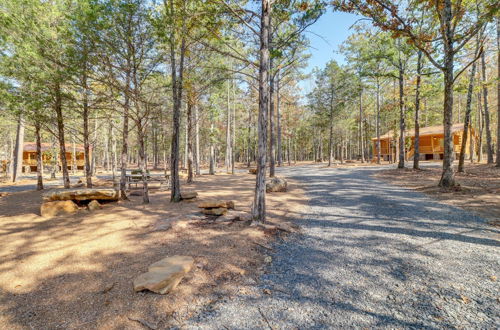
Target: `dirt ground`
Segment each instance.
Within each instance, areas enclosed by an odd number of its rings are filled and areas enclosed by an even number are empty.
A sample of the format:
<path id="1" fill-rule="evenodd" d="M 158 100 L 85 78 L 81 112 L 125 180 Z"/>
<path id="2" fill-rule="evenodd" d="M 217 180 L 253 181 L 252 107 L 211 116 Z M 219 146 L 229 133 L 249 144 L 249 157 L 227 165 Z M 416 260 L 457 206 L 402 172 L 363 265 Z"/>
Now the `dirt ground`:
<path id="1" fill-rule="evenodd" d="M 426 168 L 421 170 L 405 169 L 391 169 L 379 172 L 375 176 L 395 184 L 407 187 L 425 193 L 442 202 L 465 209 L 478 214 L 486 218 L 490 224 L 500 226 L 500 168 L 485 164 L 470 164 L 466 164 L 465 173 L 456 173 L 456 181 L 460 184 L 456 188 L 450 189 L 443 189 L 437 186 L 442 172 L 441 168 Z"/>
<path id="2" fill-rule="evenodd" d="M 195 190 L 200 194 L 195 202 L 184 201 L 176 204 L 169 203 L 169 191 L 152 190 L 150 205 L 142 205 L 142 196 L 132 196 L 130 201 L 105 204 L 102 209 L 91 213 L 82 209 L 74 215 L 46 218 L 39 216 L 41 193 L 34 191 L 15 193 L 0 198 L 0 329 L 43 328 L 64 328 L 68 329 L 97 328 L 104 329 L 158 327 L 182 326 L 183 319 L 189 317 L 192 310 L 198 306 L 213 304 L 214 291 L 226 298 L 242 288 L 237 285 L 245 278 L 257 278 L 263 267 L 270 241 L 275 238 L 276 233 L 266 232 L 245 222 L 219 223 L 203 221 L 184 229 L 171 229 L 167 231 L 155 231 L 155 223 L 160 220 L 197 211 L 197 202 L 214 199 L 234 200 L 237 210 L 249 210 L 252 201 L 255 176 L 248 174 L 204 176 L 196 178 L 196 183 L 182 186 L 187 190 Z M 146 292 L 134 293 L 132 283 L 134 277 L 147 270 L 148 265 L 165 257 L 178 254 L 194 256 L 195 267 L 171 294 L 162 295 Z M 293 182 L 289 182 L 289 192 L 268 194 L 267 203 L 269 220 L 278 223 L 288 221 L 288 212 L 299 212 L 306 202 L 303 190 Z"/>

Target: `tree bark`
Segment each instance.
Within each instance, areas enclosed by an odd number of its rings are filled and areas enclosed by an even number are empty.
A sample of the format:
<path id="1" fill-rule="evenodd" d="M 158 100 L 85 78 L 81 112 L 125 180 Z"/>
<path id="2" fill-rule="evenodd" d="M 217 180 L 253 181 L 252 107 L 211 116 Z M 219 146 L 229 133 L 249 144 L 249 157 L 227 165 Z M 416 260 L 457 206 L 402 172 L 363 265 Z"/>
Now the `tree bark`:
<path id="1" fill-rule="evenodd" d="M 405 131 L 406 127 L 405 118 L 404 90 L 404 78 L 403 65 L 401 57 L 399 57 L 398 84 L 399 82 L 399 105 L 400 115 L 399 122 L 400 120 L 399 153 L 399 157 L 398 168 L 404 168 L 405 164 Z"/>
<path id="2" fill-rule="evenodd" d="M 267 115 L 269 104 L 269 30 L 271 9 L 270 0 L 262 0 L 261 11 L 260 46 L 259 85 L 259 107 L 258 130 L 258 148 L 256 181 L 252 215 L 253 220 L 257 222 L 264 222 L 266 218 L 266 201 L 265 203 L 266 192 L 265 188 L 266 184 L 266 156 L 267 152 L 266 148 L 267 140 Z"/>
<path id="3" fill-rule="evenodd" d="M 128 152 L 129 142 L 128 140 L 129 136 L 129 123 L 130 101 L 129 97 L 130 79 L 130 61 L 131 60 L 127 59 L 127 65 L 125 82 L 124 101 L 123 118 L 122 141 L 121 161 L 120 192 L 120 197 L 125 200 L 128 199 L 126 192 L 127 186 L 126 177 L 126 172 L 128 164 L 128 160 L 129 156 Z M 86 163 L 86 167 L 88 172 L 90 168 L 90 164 L 87 156 Z"/>
<path id="4" fill-rule="evenodd" d="M 452 26 L 453 13 L 452 12 L 452 4 L 451 0 L 444 0 L 443 5 L 443 9 L 441 10 L 442 20 L 443 45 L 444 57 L 443 66 L 442 70 L 444 75 L 444 105 L 443 109 L 444 145 L 443 170 L 439 186 L 444 187 L 453 187 L 455 184 L 455 176 L 453 166 L 454 154 L 451 128 L 453 119 L 453 96 L 454 74 L 454 55 L 455 51 L 453 47 L 453 37 L 454 29 Z"/>
<path id="5" fill-rule="evenodd" d="M 333 140 L 333 133 L 334 121 L 333 123 L 334 115 L 334 90 L 333 85 L 331 89 L 329 109 L 330 110 L 329 115 L 329 154 L 328 167 L 331 167 L 333 162 L 333 151 L 334 147 Z"/>
<path id="6" fill-rule="evenodd" d="M 270 136 L 269 141 L 269 177 L 275 177 L 275 143 L 274 120 L 274 110 L 275 106 L 274 99 L 274 78 L 273 69 L 274 61 L 272 55 L 269 60 L 269 115 L 269 132 Z M 271 51 L 273 46 L 272 41 L 272 23 L 270 18 L 268 31 L 269 35 L 269 46 Z"/>
<path id="7" fill-rule="evenodd" d="M 84 89 L 83 98 L 83 110 L 82 114 L 83 124 L 83 133 L 84 155 L 84 160 L 85 164 L 84 168 L 86 180 L 86 184 L 87 188 L 92 188 L 92 176 L 90 159 L 91 159 L 90 149 L 89 132 L 89 116 L 88 93 L 87 79 L 86 75 L 83 75 L 82 80 L 82 84 Z"/>
<path id="8" fill-rule="evenodd" d="M 487 79 L 486 74 L 486 70 L 485 55 L 482 51 L 481 58 L 482 75 L 482 79 L 483 87 L 482 85 L 483 98 L 484 120 L 485 127 L 486 133 L 487 160 L 488 165 L 494 163 L 493 155 L 492 138 L 491 134 L 489 109 L 488 102 L 488 89 L 486 83 Z"/>
<path id="9" fill-rule="evenodd" d="M 229 170 L 231 162 L 231 120 L 230 99 L 230 82 L 228 79 L 227 84 L 227 103 L 226 124 L 226 148 L 225 159 L 226 173 L 229 173 Z"/>
<path id="10" fill-rule="evenodd" d="M 277 156 L 278 166 L 282 166 L 282 161 L 283 163 L 282 156 L 282 138 L 281 117 L 281 107 L 280 86 L 280 80 L 279 73 L 278 71 L 276 78 L 276 104 L 277 126 Z"/>
<path id="11" fill-rule="evenodd" d="M 211 175 L 215 175 L 215 150 L 213 142 L 213 138 L 214 126 L 213 119 L 211 122 L 210 132 L 210 136 L 209 155 L 209 174 Z"/>
<path id="12" fill-rule="evenodd" d="M 140 118 L 137 122 L 138 137 L 139 149 L 139 167 L 141 171 L 141 174 L 143 186 L 143 204 L 149 204 L 148 178 L 147 167 L 147 160 L 145 146 L 145 139 L 143 126 Z"/>
<path id="13" fill-rule="evenodd" d="M 16 135 L 16 140 L 14 149 L 13 166 L 12 178 L 12 182 L 16 182 L 19 176 L 21 175 L 23 166 L 22 164 L 23 160 L 24 137 L 25 133 L 25 123 L 22 114 L 20 114 L 18 120 Z"/>
<path id="14" fill-rule="evenodd" d="M 364 163 L 365 161 L 363 149 L 364 149 L 363 144 L 363 132 L 362 134 L 363 128 L 363 118 L 362 99 L 363 89 L 361 88 L 359 99 L 359 153 L 361 157 L 361 162 Z"/>
<path id="15" fill-rule="evenodd" d="M 179 67 L 177 69 L 175 49 L 175 30 L 172 28 L 170 44 L 171 66 L 171 70 L 173 101 L 173 117 L 172 123 L 173 127 L 172 134 L 171 161 L 171 202 L 177 202 L 181 201 L 179 171 L 179 157 L 180 135 L 180 115 L 182 98 L 183 86 L 184 60 L 186 49 L 186 22 L 183 14 L 181 12 L 182 26 L 180 52 Z M 170 0 L 170 13 L 173 17 L 175 14 L 174 7 L 174 1 Z M 186 2 L 183 0 L 183 9 L 185 9 Z"/>
<path id="16" fill-rule="evenodd" d="M 60 151 L 60 156 L 63 175 L 63 180 L 64 188 L 69 189 L 70 187 L 70 183 L 68 169 L 67 164 L 66 151 L 64 131 L 64 121 L 62 111 L 62 99 L 61 90 L 59 82 L 57 82 L 55 88 L 55 100 L 54 109 L 56 113 L 57 119 L 58 135 L 58 139 Z"/>
<path id="17" fill-rule="evenodd" d="M 235 172 L 235 164 L 236 136 L 236 102 L 235 87 L 235 83 L 233 79 L 232 81 L 233 100 L 232 125 L 232 129 L 231 150 L 231 172 L 234 176 Z"/>
<path id="18" fill-rule="evenodd" d="M 187 155 L 188 153 L 187 162 L 187 170 L 188 172 L 187 183 L 192 183 L 193 181 L 193 125 L 193 106 L 188 100 L 187 109 Z"/>
<path id="19" fill-rule="evenodd" d="M 477 96 L 477 102 L 478 130 L 479 134 L 478 135 L 478 163 L 482 162 L 483 154 L 483 133 L 484 123 L 482 106 L 481 97 L 481 92 L 478 92 L 476 98 Z M 478 84 L 480 84 L 480 82 L 478 79 Z"/>
<path id="20" fill-rule="evenodd" d="M 443 171 L 439 185 L 442 187 L 453 187 L 455 184 L 453 164 L 454 156 L 452 136 L 451 130 L 453 117 L 453 54 L 448 52 L 445 49 L 446 56 L 445 54 L 444 86 L 444 117 L 443 121 L 444 131 L 444 148 L 443 167 Z"/>
<path id="21" fill-rule="evenodd" d="M 252 148 L 251 143 L 252 139 L 251 136 L 252 130 L 251 132 L 252 124 L 252 108 L 250 107 L 248 107 L 248 117 L 247 134 L 248 132 L 247 141 L 247 167 L 249 167 L 251 166 L 252 156 Z"/>
<path id="22" fill-rule="evenodd" d="M 194 109 L 195 133 L 195 146 L 194 150 L 195 154 L 194 156 L 195 168 L 195 172 L 197 176 L 201 175 L 200 158 L 200 150 L 199 129 L 199 119 L 198 106 L 195 105 Z"/>
<path id="23" fill-rule="evenodd" d="M 496 37 L 497 45 L 497 140 L 496 161 L 496 166 L 500 168 L 500 17 L 497 17 L 497 39 Z"/>
<path id="24" fill-rule="evenodd" d="M 97 162 L 97 140 L 98 138 L 97 133 L 98 129 L 97 120 L 97 114 L 95 114 L 94 123 L 94 134 L 92 144 L 92 149 L 93 151 L 91 155 L 91 175 L 95 177 L 96 172 Z"/>
<path id="25" fill-rule="evenodd" d="M 376 143 L 377 153 L 377 164 L 381 164 L 381 152 L 380 147 L 381 149 L 380 134 L 380 81 L 378 76 L 376 79 L 376 85 L 377 90 L 376 95 L 376 112 L 377 110 L 376 119 L 376 131 L 377 139 Z"/>
<path id="26" fill-rule="evenodd" d="M 41 136 L 40 132 L 41 130 L 41 125 L 39 121 L 37 120 L 34 125 L 35 127 L 36 148 L 37 166 L 37 190 L 42 190 L 44 189 L 43 182 L 43 162 L 42 157 Z"/>
<path id="27" fill-rule="evenodd" d="M 477 62 L 475 61 L 472 65 L 470 70 L 469 81 L 467 92 L 466 107 L 464 118 L 464 128 L 461 145 L 458 168 L 458 172 L 464 172 L 465 151 L 468 138 L 470 123 L 472 107 L 472 100 L 474 83 L 474 79 L 476 74 L 476 70 Z M 479 49 L 479 38 L 477 39 L 475 55 L 476 56 Z"/>
<path id="28" fill-rule="evenodd" d="M 414 151 L 413 168 L 417 170 L 419 167 L 419 157 L 420 159 L 419 146 L 420 138 L 419 133 L 420 123 L 419 125 L 420 107 L 420 94 L 421 78 L 422 62 L 423 56 L 422 51 L 418 51 L 417 56 L 417 73 L 415 95 L 415 126 L 414 147 Z"/>

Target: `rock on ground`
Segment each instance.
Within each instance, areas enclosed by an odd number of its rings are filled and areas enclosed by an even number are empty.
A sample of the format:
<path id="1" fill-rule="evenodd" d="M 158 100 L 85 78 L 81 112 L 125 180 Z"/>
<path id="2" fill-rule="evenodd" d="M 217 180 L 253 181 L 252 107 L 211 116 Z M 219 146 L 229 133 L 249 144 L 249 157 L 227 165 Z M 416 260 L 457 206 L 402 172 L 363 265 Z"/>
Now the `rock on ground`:
<path id="1" fill-rule="evenodd" d="M 192 268 L 194 264 L 194 259 L 189 256 L 183 256 L 175 255 L 177 256 L 168 257 L 161 260 L 150 265 L 147 272 L 140 275 L 133 281 L 134 289 L 136 292 L 144 290 L 148 290 L 156 293 L 163 294 L 169 293 L 171 291 L 179 284 L 182 279 Z"/>
<path id="2" fill-rule="evenodd" d="M 59 215 L 64 214 L 70 214 L 78 211 L 78 206 L 74 202 L 70 200 L 64 201 L 55 201 L 45 202 L 41 204 L 40 212 L 43 217 L 47 217 Z"/>
<path id="3" fill-rule="evenodd" d="M 197 197 L 198 193 L 193 191 L 191 192 L 181 192 L 181 199 L 193 199 Z"/>
<path id="4" fill-rule="evenodd" d="M 286 192 L 287 190 L 287 181 L 282 178 L 274 177 L 273 176 L 266 184 L 266 192 L 270 193 L 271 192 Z"/>
<path id="5" fill-rule="evenodd" d="M 101 204 L 96 200 L 92 200 L 87 206 L 89 211 L 94 211 L 102 208 Z"/>
<path id="6" fill-rule="evenodd" d="M 220 216 L 226 213 L 227 212 L 227 208 L 220 207 L 218 208 L 202 209 L 201 212 L 206 215 Z"/>
<path id="7" fill-rule="evenodd" d="M 206 201 L 198 204 L 199 209 L 200 208 L 204 208 L 208 209 L 213 208 L 221 208 L 234 209 L 235 207 L 234 201 Z"/>

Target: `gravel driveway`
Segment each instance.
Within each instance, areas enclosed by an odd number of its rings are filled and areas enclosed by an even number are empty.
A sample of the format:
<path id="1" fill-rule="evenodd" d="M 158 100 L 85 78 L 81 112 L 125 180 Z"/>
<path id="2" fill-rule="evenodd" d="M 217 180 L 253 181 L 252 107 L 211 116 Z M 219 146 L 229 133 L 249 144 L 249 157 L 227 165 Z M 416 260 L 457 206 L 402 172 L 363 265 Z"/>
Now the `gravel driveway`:
<path id="1" fill-rule="evenodd" d="M 201 311 L 185 324 L 186 328 L 220 329 L 291 328 L 450 328 L 498 328 L 500 315 L 499 268 L 498 230 L 484 224 L 484 220 L 465 211 L 434 202 L 422 194 L 381 182 L 368 176 L 377 168 L 326 169 L 315 167 L 281 169 L 282 174 L 304 183 L 310 202 L 309 208 L 297 215 L 297 221 L 303 228 L 303 233 L 275 244 L 272 263 L 258 282 L 235 297 L 221 297 L 217 302 Z"/>

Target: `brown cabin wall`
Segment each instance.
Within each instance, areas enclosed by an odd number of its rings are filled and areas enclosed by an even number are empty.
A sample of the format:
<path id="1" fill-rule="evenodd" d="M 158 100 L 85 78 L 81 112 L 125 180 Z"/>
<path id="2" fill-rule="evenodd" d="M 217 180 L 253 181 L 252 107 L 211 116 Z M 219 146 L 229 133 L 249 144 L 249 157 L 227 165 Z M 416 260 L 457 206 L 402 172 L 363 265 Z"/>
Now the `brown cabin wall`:
<path id="1" fill-rule="evenodd" d="M 37 171 L 37 158 L 36 160 L 37 152 L 23 151 L 23 167 L 29 166 L 31 171 Z M 76 163 L 77 169 L 83 169 L 84 165 L 84 152 L 76 152 Z M 52 159 L 51 155 L 42 152 L 42 162 L 44 166 L 48 166 L 52 165 Z M 68 169 L 72 169 L 73 165 L 73 159 L 72 152 L 66 152 L 67 163 L 68 165 Z M 59 157 L 57 164 L 61 167 L 61 161 Z"/>
<path id="2" fill-rule="evenodd" d="M 429 135 L 421 135 L 419 141 L 419 151 L 421 155 L 427 154 L 430 155 L 440 155 L 444 153 L 444 134 L 433 134 Z M 471 142 L 474 146 L 474 153 L 477 154 L 477 137 L 475 131 L 471 128 L 469 132 L 469 136 L 467 140 L 465 154 L 468 159 L 470 156 L 470 150 Z M 463 136 L 463 131 L 458 131 L 453 133 L 454 152 L 459 154 Z M 390 138 L 381 139 L 381 156 L 384 158 L 391 155 L 391 150 L 388 149 Z M 372 140 L 375 160 L 377 156 L 377 139 Z M 411 137 L 411 146 L 407 151 L 407 155 L 411 156 L 414 144 L 414 137 Z M 392 151 L 392 157 L 395 157 L 394 150 Z M 392 149 L 395 147 L 393 142 Z"/>

